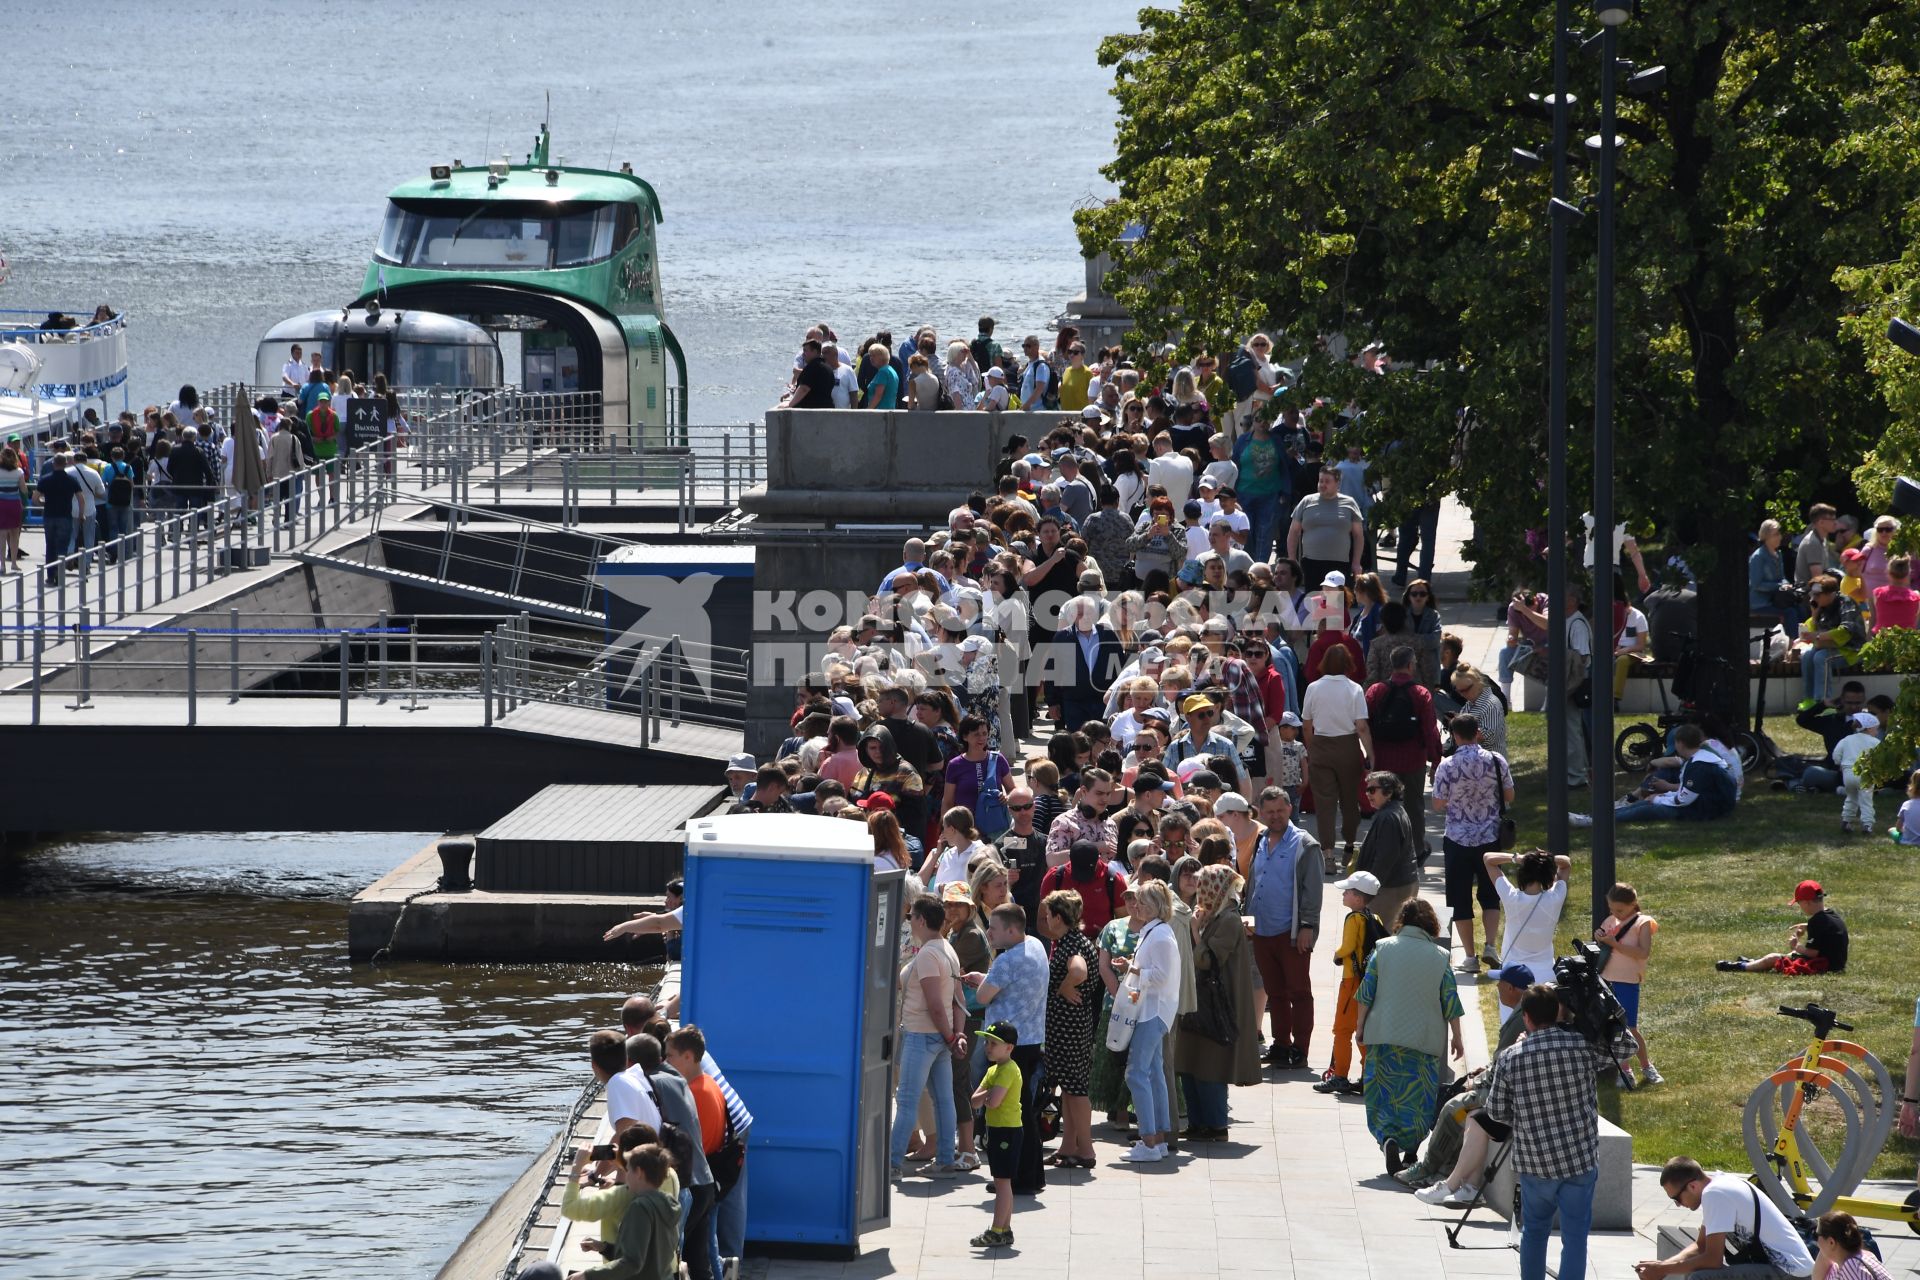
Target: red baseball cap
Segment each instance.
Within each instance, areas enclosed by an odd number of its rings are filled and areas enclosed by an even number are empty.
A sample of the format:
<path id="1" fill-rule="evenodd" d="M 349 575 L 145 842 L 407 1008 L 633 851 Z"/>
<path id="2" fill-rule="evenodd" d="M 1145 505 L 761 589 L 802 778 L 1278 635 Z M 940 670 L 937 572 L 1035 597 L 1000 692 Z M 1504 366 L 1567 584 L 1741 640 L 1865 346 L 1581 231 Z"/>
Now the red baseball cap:
<path id="1" fill-rule="evenodd" d="M 858 807 L 869 810 L 882 810 L 891 811 L 896 808 L 895 800 L 890 794 L 883 791 L 877 791 L 856 802 Z"/>
<path id="2" fill-rule="evenodd" d="M 1824 890 L 1819 882 L 1809 879 L 1799 883 L 1795 890 L 1792 901 L 1795 904 L 1823 896 Z"/>

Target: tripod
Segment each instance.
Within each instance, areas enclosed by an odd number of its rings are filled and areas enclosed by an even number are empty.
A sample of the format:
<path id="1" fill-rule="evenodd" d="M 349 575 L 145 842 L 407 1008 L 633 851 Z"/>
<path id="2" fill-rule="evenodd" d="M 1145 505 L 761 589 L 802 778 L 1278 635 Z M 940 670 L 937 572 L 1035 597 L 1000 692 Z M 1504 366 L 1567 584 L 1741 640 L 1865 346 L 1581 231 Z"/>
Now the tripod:
<path id="1" fill-rule="evenodd" d="M 1450 1247 L 1456 1249 L 1469 1248 L 1460 1243 L 1459 1236 L 1475 1209 L 1486 1203 L 1486 1194 L 1493 1184 L 1500 1170 L 1510 1157 L 1514 1145 L 1511 1136 L 1501 1146 L 1485 1170 L 1475 1197 L 1465 1208 L 1456 1222 L 1445 1230 Z M 1519 1185 L 1516 1179 L 1509 1215 L 1509 1238 L 1503 1247 L 1518 1250 L 1518 1243 L 1516 1234 L 1520 1218 L 1520 1198 Z"/>

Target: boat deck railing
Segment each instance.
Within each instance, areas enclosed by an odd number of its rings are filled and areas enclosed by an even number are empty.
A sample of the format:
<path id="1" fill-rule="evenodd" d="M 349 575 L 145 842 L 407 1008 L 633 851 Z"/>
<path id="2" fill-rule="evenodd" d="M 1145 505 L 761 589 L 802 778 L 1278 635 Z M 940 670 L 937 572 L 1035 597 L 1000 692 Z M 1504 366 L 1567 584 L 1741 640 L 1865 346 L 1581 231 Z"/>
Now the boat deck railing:
<path id="1" fill-rule="evenodd" d="M 117 313 L 105 322 L 78 324 L 70 328 L 46 328 L 43 323 L 54 314 L 72 315 L 64 312 L 23 309 L 0 308 L 0 341 L 16 341 L 34 345 L 81 342 L 110 337 L 124 332 L 127 318 L 124 313 Z"/>

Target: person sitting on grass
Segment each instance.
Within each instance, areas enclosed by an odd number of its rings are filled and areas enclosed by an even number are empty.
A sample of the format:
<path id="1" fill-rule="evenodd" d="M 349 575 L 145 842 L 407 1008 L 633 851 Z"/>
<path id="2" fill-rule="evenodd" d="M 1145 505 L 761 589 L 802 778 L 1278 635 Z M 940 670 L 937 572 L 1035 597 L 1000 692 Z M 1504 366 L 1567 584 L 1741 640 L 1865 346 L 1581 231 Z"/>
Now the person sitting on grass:
<path id="1" fill-rule="evenodd" d="M 1849 945 L 1848 930 L 1840 915 L 1826 904 L 1823 887 L 1815 880 L 1803 880 L 1796 888 L 1792 901 L 1809 918 L 1792 926 L 1788 936 L 1788 951 L 1755 958 L 1741 957 L 1716 962 L 1716 969 L 1723 972 L 1774 972 L 1787 976 L 1804 976 L 1845 971 Z"/>
<path id="2" fill-rule="evenodd" d="M 1920 769 L 1916 769 L 1909 778 L 1906 794 L 1908 798 L 1901 804 L 1897 814 L 1897 824 L 1891 831 L 1895 843 L 1905 846 L 1920 846 Z"/>
<path id="3" fill-rule="evenodd" d="M 1675 749 L 1682 761 L 1676 781 L 1650 777 L 1645 786 L 1650 798 L 1617 806 L 1614 815 L 1615 824 L 1658 820 L 1707 821 L 1723 817 L 1733 812 L 1738 795 L 1731 775 L 1717 755 L 1703 751 L 1705 735 L 1697 724 L 1683 724 L 1675 732 Z M 1590 827 L 1593 821 L 1589 815 L 1573 813 L 1568 818 L 1575 827 Z"/>

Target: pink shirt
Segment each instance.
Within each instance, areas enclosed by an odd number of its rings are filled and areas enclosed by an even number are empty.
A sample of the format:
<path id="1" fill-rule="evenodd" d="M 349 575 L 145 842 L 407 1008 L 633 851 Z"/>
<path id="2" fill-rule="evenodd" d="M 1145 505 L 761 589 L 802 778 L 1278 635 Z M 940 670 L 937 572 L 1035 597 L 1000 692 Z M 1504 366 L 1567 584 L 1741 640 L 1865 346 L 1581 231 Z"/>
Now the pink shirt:
<path id="1" fill-rule="evenodd" d="M 840 782 L 851 792 L 855 777 L 861 767 L 855 750 L 850 749 L 829 754 L 821 762 L 818 776 L 824 780 L 829 779 Z"/>
<path id="2" fill-rule="evenodd" d="M 1920 593 L 1910 587 L 1880 586 L 1872 592 L 1872 633 L 1876 634 L 1888 627 L 1914 629 L 1920 614 Z"/>

